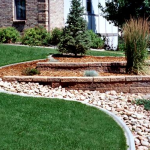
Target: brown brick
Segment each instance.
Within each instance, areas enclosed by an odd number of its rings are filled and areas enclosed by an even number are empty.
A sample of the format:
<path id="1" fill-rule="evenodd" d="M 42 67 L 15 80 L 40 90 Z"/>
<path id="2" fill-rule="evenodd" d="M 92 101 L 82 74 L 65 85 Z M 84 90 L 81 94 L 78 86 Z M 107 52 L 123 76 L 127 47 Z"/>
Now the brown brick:
<path id="1" fill-rule="evenodd" d="M 110 78 L 111 83 L 112 82 L 116 82 L 125 81 L 125 77 L 114 77 L 116 76 Z"/>
<path id="2" fill-rule="evenodd" d="M 33 82 L 47 82 L 47 77 L 42 76 L 44 77 L 38 76 L 34 76 L 33 78 L 32 76 Z"/>
<path id="3" fill-rule="evenodd" d="M 150 87 L 131 87 L 130 89 L 130 93 L 149 93 L 150 91 Z"/>
<path id="4" fill-rule="evenodd" d="M 88 63 L 89 67 L 101 67 L 101 63 L 99 62 L 90 62 L 92 63 Z"/>
<path id="5" fill-rule="evenodd" d="M 130 89 L 129 87 L 116 87 L 112 88 L 112 89 L 119 93 L 121 92 L 125 93 L 129 93 Z"/>
<path id="6" fill-rule="evenodd" d="M 144 81 L 150 81 L 150 76 L 143 76 L 142 79 Z"/>
<path id="7" fill-rule="evenodd" d="M 97 88 L 95 89 L 101 93 L 105 93 L 107 91 L 111 91 L 113 89 L 111 88 Z"/>
<path id="8" fill-rule="evenodd" d="M 5 76 L 1 79 L 3 79 L 3 81 L 17 81 L 16 77 L 14 76 Z"/>
<path id="9" fill-rule="evenodd" d="M 124 78 L 126 79 L 124 80 L 129 81 L 138 81 L 138 78 L 134 76 L 128 76 Z"/>
<path id="10" fill-rule="evenodd" d="M 51 84 L 52 88 L 56 88 L 60 86 L 60 83 L 53 83 Z"/>
<path id="11" fill-rule="evenodd" d="M 93 78 L 91 77 L 62 77 L 61 80 L 61 82 L 93 82 Z"/>
<path id="12" fill-rule="evenodd" d="M 60 82 L 61 81 L 60 77 L 47 77 L 47 82 Z"/>
<path id="13" fill-rule="evenodd" d="M 21 77 L 16 77 L 16 80 L 20 82 L 31 82 L 32 80 L 32 76 L 19 76 Z"/>
<path id="14" fill-rule="evenodd" d="M 92 82 L 110 82 L 110 77 L 94 77 L 94 81 Z"/>

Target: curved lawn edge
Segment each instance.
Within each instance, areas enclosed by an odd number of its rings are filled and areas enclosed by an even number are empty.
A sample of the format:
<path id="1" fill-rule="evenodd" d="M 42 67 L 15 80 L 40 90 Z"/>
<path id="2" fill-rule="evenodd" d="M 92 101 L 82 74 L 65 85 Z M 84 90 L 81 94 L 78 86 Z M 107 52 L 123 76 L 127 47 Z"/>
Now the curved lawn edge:
<path id="1" fill-rule="evenodd" d="M 108 111 L 104 109 L 97 106 L 95 106 L 86 102 L 78 101 L 79 100 L 67 99 L 63 98 L 65 99 L 60 98 L 62 99 L 60 100 L 72 101 L 79 102 L 88 106 L 94 107 L 102 111 L 111 117 L 112 117 L 115 122 L 121 127 L 124 132 L 124 134 L 126 138 L 126 143 L 128 147 L 127 150 L 135 150 L 135 145 L 133 136 L 131 132 L 125 123 L 117 116 L 111 112 Z M 0 93 L 12 94 L 15 95 L 27 97 L 36 97 L 34 98 L 38 97 L 45 98 L 49 99 L 47 98 L 52 98 L 53 97 L 48 97 L 40 96 L 26 95 L 28 94 L 18 93 L 10 92 L 3 90 L 0 89 Z M 60 99 L 59 97 L 58 99 Z"/>
<path id="2" fill-rule="evenodd" d="M 38 61 L 42 61 L 46 59 L 45 57 L 45 59 L 41 59 L 33 60 L 26 61 L 15 63 L 10 64 L 2 66 L 0 66 L 0 69 L 3 69 L 4 68 L 13 66 L 22 64 L 35 62 Z"/>

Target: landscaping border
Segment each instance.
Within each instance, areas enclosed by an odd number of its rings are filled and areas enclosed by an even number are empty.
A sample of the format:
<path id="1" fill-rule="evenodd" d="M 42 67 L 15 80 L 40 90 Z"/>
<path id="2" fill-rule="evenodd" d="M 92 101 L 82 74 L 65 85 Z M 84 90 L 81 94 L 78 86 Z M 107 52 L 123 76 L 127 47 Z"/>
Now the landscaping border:
<path id="1" fill-rule="evenodd" d="M 96 90 L 101 92 L 102 93 L 107 92 L 105 91 L 115 90 L 116 92 L 131 93 L 150 93 L 150 76 L 115 76 L 95 77 L 58 77 L 40 76 L 5 76 L 1 79 L 3 79 L 3 81 L 7 81 L 12 82 L 12 81 L 25 82 L 38 82 L 38 83 L 46 85 L 46 84 L 51 86 L 52 88 L 56 88 L 60 86 L 63 88 L 67 89 L 86 90 Z"/>
<path id="2" fill-rule="evenodd" d="M 70 71 L 76 70 L 80 71 L 91 70 L 95 70 L 99 72 L 103 72 L 120 73 L 125 73 L 126 69 L 126 63 L 125 61 L 121 61 L 119 62 L 77 62 L 79 63 L 75 62 L 38 62 L 37 65 L 37 69 L 41 71 L 48 71 L 52 70 L 51 71 L 55 70 L 59 71 L 64 70 L 64 69 L 69 71 L 72 70 Z"/>
<path id="3" fill-rule="evenodd" d="M 131 132 L 125 123 L 117 116 L 111 112 L 97 106 L 95 106 L 86 102 L 82 101 L 80 101 L 69 99 L 63 99 L 61 100 L 72 101 L 79 102 L 83 104 L 85 104 L 89 106 L 94 107 L 102 111 L 114 119 L 121 128 L 123 129 L 125 137 L 126 137 L 126 142 L 128 147 L 127 150 L 135 150 L 135 147 L 134 138 Z M 0 93 L 12 94 L 21 96 L 32 97 L 42 97 L 44 96 L 34 96 L 21 93 L 7 92 L 9 91 L 0 90 Z M 43 97 L 45 98 L 47 98 L 47 97 Z M 60 99 L 59 97 L 58 99 Z"/>

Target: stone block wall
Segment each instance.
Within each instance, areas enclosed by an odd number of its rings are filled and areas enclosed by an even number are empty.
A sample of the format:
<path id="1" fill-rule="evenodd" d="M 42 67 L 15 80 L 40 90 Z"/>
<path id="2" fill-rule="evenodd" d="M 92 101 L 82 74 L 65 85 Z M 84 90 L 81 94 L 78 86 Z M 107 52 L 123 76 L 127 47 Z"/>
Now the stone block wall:
<path id="1" fill-rule="evenodd" d="M 77 71 L 94 70 L 98 71 L 99 72 L 103 72 L 120 73 L 124 73 L 126 69 L 126 62 L 120 62 L 116 63 L 108 62 L 93 62 L 85 63 L 81 63 L 59 62 L 55 63 L 51 62 L 41 62 L 37 63 L 37 69 L 41 71 L 58 70 L 56 71 L 60 70 L 59 71 L 66 69 L 64 70 L 72 71 L 76 70 Z"/>
<path id="2" fill-rule="evenodd" d="M 44 26 L 47 30 L 51 30 L 56 27 L 60 28 L 64 27 L 64 0 L 26 0 L 26 20 L 23 21 L 15 20 L 14 15 L 14 0 L 0 0 L 0 27 L 4 27 L 13 26 L 17 28 L 18 30 L 22 32 L 25 29 L 34 27 L 40 25 L 40 26 Z M 50 22 L 50 26 L 49 24 Z"/>
<path id="3" fill-rule="evenodd" d="M 107 92 L 105 91 L 115 90 L 116 92 L 131 93 L 150 93 L 150 76 L 114 76 L 104 77 L 61 77 L 37 76 L 5 76 L 4 78 L 3 76 L 3 81 L 7 81 L 30 82 L 37 82 L 41 84 L 46 84 L 51 86 L 52 88 L 56 88 L 60 86 L 63 88 L 70 90 L 72 89 L 81 90 L 96 90 L 101 92 L 102 93 Z"/>
<path id="4" fill-rule="evenodd" d="M 64 27 L 64 8 L 65 10 L 64 5 L 64 0 L 50 0 L 50 14 L 49 18 L 50 22 L 50 30 L 54 29 L 55 27 L 60 28 Z"/>

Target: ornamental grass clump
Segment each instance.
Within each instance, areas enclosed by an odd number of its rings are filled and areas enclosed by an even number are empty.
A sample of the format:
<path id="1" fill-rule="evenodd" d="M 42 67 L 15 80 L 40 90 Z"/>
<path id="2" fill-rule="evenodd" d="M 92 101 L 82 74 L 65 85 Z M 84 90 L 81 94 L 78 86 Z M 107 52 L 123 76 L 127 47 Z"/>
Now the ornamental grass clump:
<path id="1" fill-rule="evenodd" d="M 128 73 L 138 74 L 142 74 L 145 73 L 146 64 L 145 61 L 148 57 L 147 46 L 148 48 L 149 26 L 147 20 L 142 18 L 136 19 L 131 18 L 130 20 L 126 22 L 123 28 L 125 44 L 125 55 L 127 60 L 126 71 Z"/>

